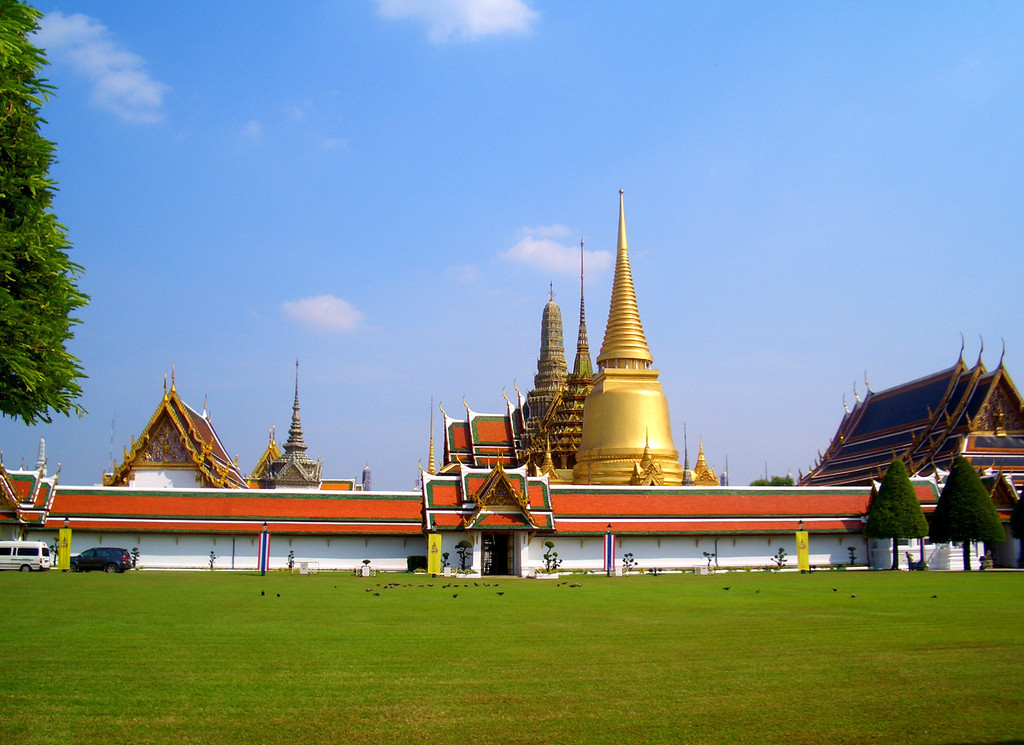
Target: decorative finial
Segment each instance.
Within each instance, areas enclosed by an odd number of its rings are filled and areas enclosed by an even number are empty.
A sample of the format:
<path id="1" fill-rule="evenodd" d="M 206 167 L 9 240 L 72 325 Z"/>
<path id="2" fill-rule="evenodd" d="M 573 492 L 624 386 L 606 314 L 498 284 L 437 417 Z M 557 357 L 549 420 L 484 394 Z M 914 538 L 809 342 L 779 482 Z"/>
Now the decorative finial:
<path id="1" fill-rule="evenodd" d="M 981 365 L 982 359 L 982 355 L 984 351 L 984 343 L 983 336 L 979 335 L 980 342 L 980 346 L 978 360 L 975 366 Z"/>
<path id="2" fill-rule="evenodd" d="M 168 390 L 167 387 L 167 375 L 165 372 L 163 379 L 163 394 L 165 398 L 166 398 Z"/>
<path id="3" fill-rule="evenodd" d="M 846 413 L 850 413 L 845 396 L 845 392 L 842 398 L 842 402 L 844 409 Z"/>
<path id="4" fill-rule="evenodd" d="M 856 383 L 856 381 L 854 381 L 853 386 L 853 390 L 854 396 L 857 402 L 860 403 L 861 399 L 857 390 Z"/>
<path id="5" fill-rule="evenodd" d="M 1002 368 L 1006 349 L 1005 338 L 1001 338 L 1002 346 L 1002 350 L 997 368 Z"/>
<path id="6" fill-rule="evenodd" d="M 171 391 L 174 392 L 176 387 L 175 380 L 175 366 L 176 365 L 172 364 L 171 381 Z"/>
<path id="7" fill-rule="evenodd" d="M 867 393 L 871 394 L 870 385 L 868 379 L 868 374 L 866 369 L 864 372 L 864 382 Z"/>
<path id="8" fill-rule="evenodd" d="M 549 301 L 554 301 L 553 283 L 549 281 Z"/>
<path id="9" fill-rule="evenodd" d="M 435 475 L 435 455 L 433 431 L 433 398 L 431 395 L 430 422 L 429 453 L 428 458 L 428 474 Z"/>

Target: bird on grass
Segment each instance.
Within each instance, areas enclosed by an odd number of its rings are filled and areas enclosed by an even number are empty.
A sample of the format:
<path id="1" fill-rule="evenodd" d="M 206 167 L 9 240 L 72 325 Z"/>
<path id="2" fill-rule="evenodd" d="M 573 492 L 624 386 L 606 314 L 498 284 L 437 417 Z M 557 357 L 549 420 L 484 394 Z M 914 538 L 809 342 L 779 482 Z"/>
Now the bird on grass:
<path id="1" fill-rule="evenodd" d="M 856 594 L 851 594 L 850 597 L 852 598 L 856 598 Z"/>
<path id="2" fill-rule="evenodd" d="M 458 596 L 458 593 L 453 593 L 452 597 L 455 598 L 459 597 Z"/>
<path id="3" fill-rule="evenodd" d="M 837 588 L 832 588 L 833 593 L 834 592 L 837 592 Z"/>
<path id="4" fill-rule="evenodd" d="M 498 597 L 499 596 L 503 596 L 504 594 L 503 590 L 502 591 L 497 592 Z"/>
<path id="5" fill-rule="evenodd" d="M 261 590 L 261 596 L 265 596 L 265 592 Z"/>
<path id="6" fill-rule="evenodd" d="M 731 589 L 730 585 L 725 587 L 723 587 L 723 590 L 727 591 Z"/>
<path id="7" fill-rule="evenodd" d="M 931 598 L 933 599 L 937 598 L 937 595 L 932 595 Z"/>
<path id="8" fill-rule="evenodd" d="M 280 593 L 277 593 L 277 595 L 275 595 L 279 598 L 281 597 Z"/>
<path id="9" fill-rule="evenodd" d="M 375 591 L 374 595 L 379 597 L 381 594 L 382 593 L 376 592 Z"/>

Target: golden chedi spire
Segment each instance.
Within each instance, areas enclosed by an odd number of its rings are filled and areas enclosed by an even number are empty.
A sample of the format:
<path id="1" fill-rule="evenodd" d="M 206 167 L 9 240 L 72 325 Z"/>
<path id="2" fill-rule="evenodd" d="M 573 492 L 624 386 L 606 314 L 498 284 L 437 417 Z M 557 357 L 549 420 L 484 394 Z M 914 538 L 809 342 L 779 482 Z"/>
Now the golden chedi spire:
<path id="1" fill-rule="evenodd" d="M 620 205 L 616 262 L 608 321 L 604 339 L 597 361 L 599 368 L 650 368 L 653 359 L 648 347 L 640 319 L 629 261 L 624 216 L 623 193 L 620 189 Z"/>
<path id="2" fill-rule="evenodd" d="M 608 321 L 602 348 L 597 360 L 599 370 L 584 406 L 582 442 L 573 471 L 573 483 L 578 484 L 630 484 L 641 460 L 645 461 L 645 468 L 655 467 L 661 470 L 664 485 L 681 485 L 684 470 L 678 462 L 678 453 L 673 442 L 666 398 L 662 392 L 657 370 L 651 367 L 653 359 L 645 338 L 638 310 L 629 261 L 624 217 L 623 194 L 620 190 L 620 203 L 617 256 Z"/>

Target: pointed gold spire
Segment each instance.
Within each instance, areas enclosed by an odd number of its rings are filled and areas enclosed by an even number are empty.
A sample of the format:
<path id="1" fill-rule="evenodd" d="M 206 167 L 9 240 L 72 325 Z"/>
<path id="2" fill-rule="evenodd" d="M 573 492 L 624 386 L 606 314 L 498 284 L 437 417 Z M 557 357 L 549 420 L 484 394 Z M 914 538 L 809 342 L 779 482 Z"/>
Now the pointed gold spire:
<path id="1" fill-rule="evenodd" d="M 673 444 L 668 407 L 644 334 L 638 311 L 629 262 L 624 217 L 623 194 L 620 190 L 617 258 L 608 321 L 601 352 L 597 360 L 599 369 L 584 403 L 582 435 L 573 470 L 573 483 L 667 485 L 681 485 L 685 470 L 678 462 L 679 454 Z M 652 470 L 640 469 L 640 460 L 646 460 Z"/>
<path id="2" fill-rule="evenodd" d="M 624 192 L 620 190 L 620 204 L 616 264 L 607 326 L 601 350 L 596 362 L 599 368 L 634 368 L 645 369 L 651 366 L 653 359 L 648 347 L 640 319 L 629 261 L 624 214 Z"/>
<path id="3" fill-rule="evenodd" d="M 428 459 L 428 474 L 433 475 L 436 473 L 435 464 L 435 454 L 433 428 L 433 400 L 431 396 L 430 421 L 429 454 Z"/>

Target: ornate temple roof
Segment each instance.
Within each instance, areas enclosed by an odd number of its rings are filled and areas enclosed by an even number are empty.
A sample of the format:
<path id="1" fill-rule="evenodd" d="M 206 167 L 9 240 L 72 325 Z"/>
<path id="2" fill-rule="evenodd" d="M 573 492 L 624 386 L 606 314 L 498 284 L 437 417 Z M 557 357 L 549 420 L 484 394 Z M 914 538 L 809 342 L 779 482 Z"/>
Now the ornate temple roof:
<path id="1" fill-rule="evenodd" d="M 522 399 L 516 407 L 506 398 L 506 414 L 482 414 L 471 410 L 465 402 L 466 417 L 465 421 L 452 418 L 440 407 L 444 423 L 444 447 L 442 472 L 449 472 L 463 465 L 475 467 L 490 467 L 499 463 L 507 468 L 520 466 L 524 455 L 518 444 L 525 439 L 525 423 L 522 416 Z"/>
<path id="2" fill-rule="evenodd" d="M 583 239 L 580 243 L 580 316 L 576 352 L 573 367 L 550 403 L 543 417 L 531 431 L 528 459 L 535 472 L 548 473 L 557 479 L 571 480 L 571 475 L 582 440 L 583 417 L 585 400 L 593 387 L 592 369 L 585 317 L 583 257 Z"/>
<path id="3" fill-rule="evenodd" d="M 976 468 L 1009 474 L 1018 489 L 1024 484 L 1024 402 L 1002 364 L 1002 359 L 995 370 L 987 371 L 979 356 L 978 363 L 969 368 L 961 358 L 950 368 L 880 392 L 869 390 L 844 416 L 834 437 L 819 461 L 799 483 L 806 485 L 841 484 L 866 484 L 881 477 L 893 457 L 900 457 L 911 474 L 928 475 L 949 467 L 956 454 L 964 454 Z"/>
<path id="4" fill-rule="evenodd" d="M 307 447 L 304 441 L 301 423 L 298 387 L 298 361 L 296 361 L 296 372 L 292 419 L 288 438 L 284 446 L 284 451 L 270 463 L 265 480 L 267 487 L 309 488 L 318 489 L 321 483 L 322 461 L 314 461 L 306 453 Z"/>
<path id="5" fill-rule="evenodd" d="M 567 375 L 567 364 L 564 350 L 563 327 L 560 309 L 554 299 L 553 289 L 542 313 L 541 341 L 533 390 L 527 396 L 527 424 L 531 433 L 535 434 L 537 430 L 537 423 L 546 415 L 551 404 L 557 394 L 564 386 Z"/>
<path id="6" fill-rule="evenodd" d="M 172 373 L 170 390 L 165 389 L 161 402 L 139 437 L 132 440 L 131 449 L 126 448 L 120 465 L 115 463 L 112 472 L 103 476 L 103 484 L 109 486 L 129 486 L 138 470 L 194 470 L 201 486 L 221 488 L 249 488 L 235 462 L 231 460 L 213 427 L 206 410 L 201 415 L 183 402 L 178 395 Z"/>
<path id="7" fill-rule="evenodd" d="M 45 464 L 39 464 L 35 470 L 16 469 L 8 471 L 0 458 L 0 524 L 33 525 L 42 524 L 51 508 L 59 475 L 45 476 Z"/>

